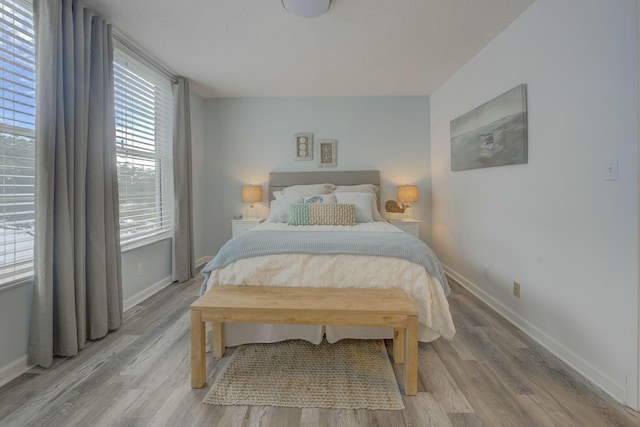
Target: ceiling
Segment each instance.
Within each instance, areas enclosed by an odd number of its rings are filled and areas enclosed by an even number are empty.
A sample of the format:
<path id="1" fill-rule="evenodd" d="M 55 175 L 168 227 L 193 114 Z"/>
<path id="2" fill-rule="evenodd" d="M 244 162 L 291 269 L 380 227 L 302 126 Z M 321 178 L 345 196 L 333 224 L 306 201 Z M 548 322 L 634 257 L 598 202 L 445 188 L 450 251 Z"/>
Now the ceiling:
<path id="1" fill-rule="evenodd" d="M 315 19 L 298 18 L 287 13 L 278 0 L 87 0 L 87 4 L 107 17 L 118 30 L 174 73 L 189 78 L 194 91 L 204 97 L 366 96 L 389 95 L 429 95 L 505 28 L 535 0 L 332 0 L 330 10 L 324 15 Z"/>

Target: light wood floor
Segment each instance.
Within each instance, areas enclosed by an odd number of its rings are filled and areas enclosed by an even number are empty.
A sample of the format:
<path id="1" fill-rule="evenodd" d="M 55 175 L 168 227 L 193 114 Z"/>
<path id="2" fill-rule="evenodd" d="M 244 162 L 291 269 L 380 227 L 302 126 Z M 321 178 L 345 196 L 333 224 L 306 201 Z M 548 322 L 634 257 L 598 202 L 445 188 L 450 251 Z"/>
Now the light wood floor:
<path id="1" fill-rule="evenodd" d="M 126 313 L 124 327 L 101 340 L 92 343 L 75 358 L 58 360 L 50 370 L 33 369 L 0 389 L 0 426 L 91 426 L 110 425 L 133 426 L 162 425 L 181 426 L 421 426 L 640 426 L 640 415 L 614 402 L 494 313 L 462 288 L 452 283 L 453 292 L 449 299 L 458 333 L 452 343 L 442 339 L 430 344 L 419 344 L 419 394 L 413 397 L 403 397 L 407 409 L 403 411 L 340 410 L 212 406 L 200 403 L 208 389 L 194 390 L 190 387 L 188 343 L 188 305 L 197 298 L 200 282 L 199 278 L 184 285 L 173 285 Z M 216 374 L 217 360 L 209 359 L 208 373 L 210 378 Z"/>

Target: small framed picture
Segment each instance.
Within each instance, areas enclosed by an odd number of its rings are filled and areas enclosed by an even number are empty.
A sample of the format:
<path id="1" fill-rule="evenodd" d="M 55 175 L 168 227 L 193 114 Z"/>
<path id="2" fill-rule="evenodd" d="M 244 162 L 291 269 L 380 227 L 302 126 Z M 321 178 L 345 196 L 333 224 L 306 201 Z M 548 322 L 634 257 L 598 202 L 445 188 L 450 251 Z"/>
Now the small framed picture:
<path id="1" fill-rule="evenodd" d="M 295 161 L 309 161 L 313 160 L 313 133 L 297 133 L 295 136 Z"/>
<path id="2" fill-rule="evenodd" d="M 337 157 L 336 140 L 322 140 L 318 142 L 319 150 L 319 158 L 318 167 L 337 167 Z"/>

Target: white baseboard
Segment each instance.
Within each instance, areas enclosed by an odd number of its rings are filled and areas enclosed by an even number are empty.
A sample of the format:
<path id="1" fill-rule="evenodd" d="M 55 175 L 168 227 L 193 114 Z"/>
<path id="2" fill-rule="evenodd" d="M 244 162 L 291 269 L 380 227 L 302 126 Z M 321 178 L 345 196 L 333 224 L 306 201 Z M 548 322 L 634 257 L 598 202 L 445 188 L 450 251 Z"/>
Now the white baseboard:
<path id="1" fill-rule="evenodd" d="M 24 355 L 13 362 L 1 368 L 0 369 L 0 387 L 16 378 L 27 371 L 33 367 L 27 364 L 27 355 Z"/>
<path id="2" fill-rule="evenodd" d="M 153 284 L 136 294 L 130 297 L 123 301 L 123 305 L 124 311 L 126 311 L 163 289 L 174 282 L 171 276 L 168 276 Z"/>
<path id="3" fill-rule="evenodd" d="M 619 402 L 625 404 L 626 392 L 626 385 L 617 383 L 608 376 L 573 352 L 568 349 L 547 334 L 473 283 L 447 266 L 443 264 L 444 270 L 452 279 L 460 284 L 503 317 L 568 365 Z"/>
<path id="4" fill-rule="evenodd" d="M 214 258 L 211 256 L 205 256 L 198 259 L 195 264 L 195 267 L 198 268 L 210 261 L 210 260 Z"/>

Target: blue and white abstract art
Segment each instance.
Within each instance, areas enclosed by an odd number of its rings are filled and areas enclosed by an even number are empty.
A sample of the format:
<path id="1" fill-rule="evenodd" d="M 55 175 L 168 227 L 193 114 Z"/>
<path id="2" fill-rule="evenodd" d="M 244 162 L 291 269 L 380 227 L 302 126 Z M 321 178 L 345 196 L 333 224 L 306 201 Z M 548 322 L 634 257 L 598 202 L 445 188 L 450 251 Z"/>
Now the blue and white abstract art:
<path id="1" fill-rule="evenodd" d="M 527 117 L 526 85 L 522 84 L 461 116 L 450 122 L 451 148 L 451 171 L 457 171 L 507 165 L 524 164 L 528 163 L 528 140 Z"/>

